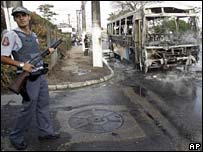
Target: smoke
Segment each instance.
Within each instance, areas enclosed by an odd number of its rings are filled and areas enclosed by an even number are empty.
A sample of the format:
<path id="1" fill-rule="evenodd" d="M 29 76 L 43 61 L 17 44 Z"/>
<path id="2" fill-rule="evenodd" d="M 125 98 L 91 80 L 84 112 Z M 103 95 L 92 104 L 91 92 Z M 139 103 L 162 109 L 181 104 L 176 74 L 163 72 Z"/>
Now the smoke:
<path id="1" fill-rule="evenodd" d="M 160 83 L 163 90 L 168 90 L 170 94 L 173 94 L 181 97 L 188 98 L 194 98 L 196 95 L 196 91 L 195 93 L 196 88 L 193 81 L 187 76 L 182 75 L 182 76 L 175 72 L 172 71 L 165 75 L 161 74 L 158 74 L 157 73 L 156 78 Z"/>
<path id="2" fill-rule="evenodd" d="M 180 38 L 182 43 L 188 43 L 197 44 L 198 42 L 198 38 L 195 38 L 195 33 L 191 31 L 189 31 L 185 32 L 184 34 L 182 34 Z"/>

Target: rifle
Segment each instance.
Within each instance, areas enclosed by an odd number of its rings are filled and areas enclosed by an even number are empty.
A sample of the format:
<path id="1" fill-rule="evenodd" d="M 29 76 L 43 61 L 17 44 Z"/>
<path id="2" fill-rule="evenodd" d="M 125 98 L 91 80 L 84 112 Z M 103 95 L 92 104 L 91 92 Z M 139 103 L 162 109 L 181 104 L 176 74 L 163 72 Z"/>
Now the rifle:
<path id="1" fill-rule="evenodd" d="M 26 71 L 23 71 L 22 73 L 18 75 L 18 76 L 8 88 L 13 92 L 17 94 L 19 94 L 21 89 L 22 89 L 28 76 L 30 75 L 30 73 Z M 44 51 L 39 54 L 28 61 L 28 63 L 29 63 L 35 66 L 39 61 L 39 58 L 44 57 L 48 55 L 49 55 L 50 51 L 49 53 L 49 48 L 53 48 L 55 49 L 62 43 L 62 39 L 59 39 Z"/>

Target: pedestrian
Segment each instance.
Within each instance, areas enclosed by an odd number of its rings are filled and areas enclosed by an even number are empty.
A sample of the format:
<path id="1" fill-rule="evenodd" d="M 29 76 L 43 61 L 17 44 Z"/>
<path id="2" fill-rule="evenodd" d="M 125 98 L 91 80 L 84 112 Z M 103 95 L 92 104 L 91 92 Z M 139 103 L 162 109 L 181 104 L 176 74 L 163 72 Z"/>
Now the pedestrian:
<path id="1" fill-rule="evenodd" d="M 53 126 L 50 115 L 49 108 L 49 98 L 48 85 L 47 81 L 45 77 L 44 69 L 44 62 L 42 58 L 35 66 L 28 63 L 27 61 L 37 54 L 41 53 L 40 52 L 39 46 L 36 34 L 31 31 L 29 23 L 31 18 L 30 13 L 25 7 L 15 7 L 12 11 L 12 16 L 14 17 L 14 21 L 17 23 L 18 27 L 8 32 L 3 36 L 1 44 L 1 62 L 7 64 L 17 67 L 17 75 L 23 72 L 23 70 L 29 72 L 30 74 L 23 89 L 22 89 L 20 93 L 22 97 L 22 108 L 19 113 L 16 123 L 13 129 L 9 135 L 10 142 L 15 148 L 19 150 L 23 150 L 27 148 L 27 144 L 24 137 L 25 130 L 27 130 L 30 126 L 33 116 L 36 116 L 36 121 L 38 129 L 38 138 L 41 142 L 41 140 L 52 139 L 56 139 L 60 137 L 60 134 L 54 131 Z M 54 53 L 54 48 L 49 48 L 50 53 Z M 10 57 L 13 56 L 13 58 Z"/>
<path id="2" fill-rule="evenodd" d="M 85 34 L 84 43 L 85 51 L 84 52 L 84 56 L 88 56 L 89 48 L 89 40 L 87 34 Z"/>

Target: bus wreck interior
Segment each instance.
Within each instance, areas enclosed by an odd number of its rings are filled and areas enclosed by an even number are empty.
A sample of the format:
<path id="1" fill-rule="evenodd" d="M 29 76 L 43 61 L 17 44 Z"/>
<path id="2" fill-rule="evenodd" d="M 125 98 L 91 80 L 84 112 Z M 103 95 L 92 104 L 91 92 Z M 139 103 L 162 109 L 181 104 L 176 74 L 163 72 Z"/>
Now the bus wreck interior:
<path id="1" fill-rule="evenodd" d="M 197 16 L 193 8 L 186 7 L 180 6 L 182 7 L 173 6 L 166 3 L 161 3 L 158 5 L 147 5 L 141 9 L 137 11 L 129 13 L 110 22 L 107 26 L 107 31 L 109 38 L 109 46 L 112 51 L 122 59 L 131 60 L 140 68 L 140 70 L 146 73 L 149 69 L 154 68 L 166 68 L 174 66 L 182 66 L 187 67 L 194 63 L 198 61 L 199 46 L 198 43 L 198 35 Z"/>

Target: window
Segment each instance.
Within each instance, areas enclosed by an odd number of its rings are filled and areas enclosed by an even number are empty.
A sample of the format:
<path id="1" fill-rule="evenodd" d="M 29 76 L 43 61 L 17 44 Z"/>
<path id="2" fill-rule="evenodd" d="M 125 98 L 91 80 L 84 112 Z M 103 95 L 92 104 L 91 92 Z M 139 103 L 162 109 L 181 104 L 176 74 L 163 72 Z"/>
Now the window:
<path id="1" fill-rule="evenodd" d="M 127 33 L 125 34 L 129 35 L 132 35 L 133 21 L 133 15 L 132 15 L 128 17 L 127 18 Z"/>
<path id="2" fill-rule="evenodd" d="M 164 12 L 167 13 L 189 13 L 189 11 L 179 9 L 171 7 L 166 7 L 168 8 L 164 8 Z"/>
<path id="3" fill-rule="evenodd" d="M 116 35 L 119 35 L 120 23 L 119 19 L 117 22 L 116 20 Z"/>
<path id="4" fill-rule="evenodd" d="M 154 13 L 162 13 L 161 8 L 151 8 L 151 12 Z"/>
<path id="5" fill-rule="evenodd" d="M 126 25 L 125 24 L 125 19 L 127 18 L 123 18 L 122 20 L 121 18 L 121 35 L 125 35 L 126 31 L 125 29 Z"/>
<path id="6" fill-rule="evenodd" d="M 115 21 L 113 24 L 113 35 L 115 35 L 116 28 L 115 25 Z"/>

